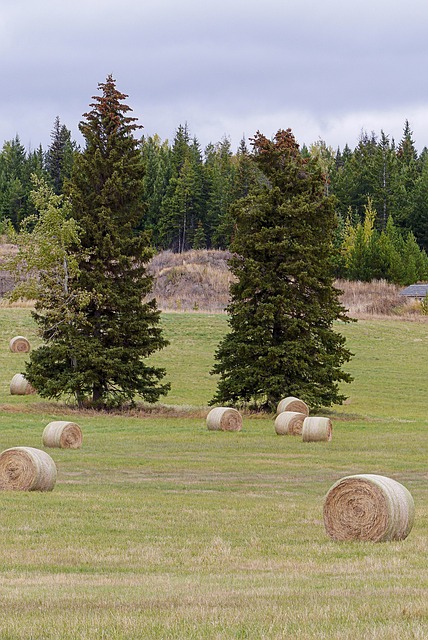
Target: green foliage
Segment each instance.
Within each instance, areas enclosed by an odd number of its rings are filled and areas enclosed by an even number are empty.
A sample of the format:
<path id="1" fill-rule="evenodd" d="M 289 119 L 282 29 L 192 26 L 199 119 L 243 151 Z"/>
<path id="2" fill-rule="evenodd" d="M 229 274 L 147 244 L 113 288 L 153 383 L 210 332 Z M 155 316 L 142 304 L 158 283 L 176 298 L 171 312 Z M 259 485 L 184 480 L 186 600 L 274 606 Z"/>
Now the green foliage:
<path id="1" fill-rule="evenodd" d="M 20 298 L 40 301 L 45 295 L 60 305 L 59 314 L 63 313 L 66 307 L 70 281 L 75 279 L 78 273 L 78 259 L 76 254 L 71 250 L 72 246 L 79 249 L 79 230 L 75 220 L 70 218 L 71 202 L 62 195 L 56 195 L 44 179 L 33 174 L 33 190 L 30 195 L 33 203 L 38 213 L 24 218 L 18 233 L 11 224 L 8 230 L 9 241 L 17 246 L 18 251 L 4 263 L 4 268 L 12 273 L 18 283 L 8 297 L 14 302 Z"/>
<path id="2" fill-rule="evenodd" d="M 17 231 L 22 220 L 27 216 L 36 213 L 29 194 L 33 188 L 31 176 L 35 174 L 40 177 L 44 175 L 43 160 L 43 153 L 41 148 L 28 154 L 20 141 L 17 135 L 13 140 L 5 142 L 0 153 L 0 220 L 9 220 Z"/>
<path id="3" fill-rule="evenodd" d="M 152 244 L 156 247 L 162 248 L 162 237 L 160 219 L 160 214 L 162 207 L 162 203 L 166 195 L 169 182 L 171 178 L 172 167 L 171 166 L 171 151 L 167 142 L 161 142 L 160 137 L 156 135 L 152 137 L 143 138 L 141 149 L 142 153 L 142 160 L 144 168 L 143 187 L 144 193 L 143 197 L 146 204 L 145 214 L 140 221 L 140 229 L 150 231 Z"/>
<path id="4" fill-rule="evenodd" d="M 206 216 L 209 235 L 212 239 L 212 245 L 216 248 L 225 248 L 229 246 L 231 235 L 231 224 L 230 209 L 231 205 L 236 199 L 235 191 L 236 173 L 236 165 L 233 161 L 229 139 L 224 139 L 221 143 L 214 145 L 209 145 L 205 151 L 206 160 L 204 165 L 206 186 L 208 197 Z"/>
<path id="5" fill-rule="evenodd" d="M 428 315 L 428 293 L 427 293 L 421 302 L 421 308 L 424 315 Z"/>
<path id="6" fill-rule="evenodd" d="M 422 168 L 418 177 L 415 182 L 414 189 L 412 195 L 412 209 L 409 215 L 408 225 L 414 234 L 420 247 L 428 253 L 428 156 L 425 154 L 420 164 Z"/>
<path id="7" fill-rule="evenodd" d="M 95 96 L 89 112 L 85 114 L 80 129 L 86 141 L 86 149 L 75 158 L 72 175 L 66 186 L 71 203 L 73 216 L 79 226 L 79 245 L 74 247 L 78 258 L 78 273 L 68 286 L 71 297 L 68 310 L 73 319 L 52 324 L 52 306 L 49 299 L 39 300 L 35 315 L 44 343 L 39 349 L 32 351 L 26 371 L 27 376 L 42 397 L 55 398 L 68 394 L 74 396 L 79 404 L 88 403 L 97 408 L 116 406 L 132 400 L 136 394 L 152 403 L 168 390 L 168 385 L 159 383 L 165 372 L 144 362 L 148 356 L 165 345 L 159 324 L 159 313 L 154 299 L 142 304 L 142 299 L 151 292 L 152 280 L 145 267 L 152 254 L 147 233 L 136 233 L 142 214 L 143 168 L 138 143 L 132 134 L 137 128 L 136 119 L 126 115 L 131 108 L 121 102 L 127 97 L 116 89 L 115 82 L 110 75 L 105 82 L 99 85 L 103 96 Z"/>
<path id="8" fill-rule="evenodd" d="M 201 221 L 199 221 L 194 235 L 193 242 L 193 249 L 199 250 L 200 249 L 205 249 L 206 247 L 206 237 L 203 225 Z"/>
<path id="9" fill-rule="evenodd" d="M 70 177 L 76 151 L 76 145 L 72 142 L 71 133 L 64 124 L 62 126 L 58 116 L 55 120 L 54 127 L 51 133 L 52 142 L 46 154 L 45 161 L 45 166 L 53 185 L 55 193 L 60 194 L 63 190 L 64 180 Z"/>
<path id="10" fill-rule="evenodd" d="M 326 406 L 344 399 L 337 382 L 351 380 L 340 368 L 351 357 L 344 345 L 344 339 L 331 328 L 335 319 L 347 320 L 332 281 L 333 234 L 336 221 L 332 199 L 325 195 L 325 177 L 317 159 L 303 159 L 291 131 L 278 131 L 273 142 L 258 133 L 254 139 L 254 161 L 263 174 L 263 181 L 234 207 L 235 233 L 231 247 L 233 254 L 229 265 L 237 280 L 231 287 L 231 302 L 228 308 L 230 331 L 218 348 L 213 372 L 221 375 L 213 403 L 249 404 L 273 410 L 280 398 L 289 395 L 297 395 L 313 406 Z"/>
<path id="11" fill-rule="evenodd" d="M 194 239 L 200 222 L 203 226 L 206 248 L 229 248 L 234 231 L 234 224 L 231 209 L 236 201 L 247 196 L 253 185 L 261 180 L 259 168 L 252 162 L 244 138 L 234 154 L 227 138 L 207 145 L 202 155 L 196 136 L 192 138 L 187 125 L 179 125 L 172 143 L 161 141 L 158 135 L 141 139 L 141 158 L 144 168 L 142 200 L 147 207 L 140 217 L 137 229 L 150 232 L 152 247 L 182 252 L 198 245 L 201 238 Z M 323 170 L 325 194 L 336 196 L 336 213 L 339 223 L 335 244 L 340 247 L 341 228 L 352 211 L 353 224 L 364 221 L 365 207 L 369 197 L 376 214 L 374 229 L 377 233 L 385 232 L 389 217 L 405 236 L 411 230 L 420 248 L 428 251 L 428 152 L 425 148 L 418 156 L 409 123 L 406 119 L 402 137 L 398 144 L 382 130 L 380 134 L 363 132 L 354 150 L 347 145 L 335 152 L 323 139 L 304 148 L 300 152 L 303 159 L 317 160 Z M 18 137 L 5 143 L 0 153 L 0 221 L 11 220 L 16 230 L 24 218 L 35 213 L 30 196 L 32 173 L 48 178 L 56 194 L 62 193 L 78 150 L 69 130 L 56 117 L 51 136 L 52 142 L 45 154 L 41 147 L 27 153 Z M 362 264 L 358 269 L 364 274 L 382 271 L 378 265 L 379 253 L 375 251 L 373 266 Z M 344 265 L 340 255 L 334 266 L 336 275 L 343 277 Z"/>
<path id="12" fill-rule="evenodd" d="M 368 282 L 374 279 L 383 279 L 398 284 L 407 285 L 428 277 L 428 256 L 419 247 L 411 231 L 404 232 L 395 226 L 393 219 L 389 217 L 385 229 L 379 233 L 374 227 L 376 212 L 373 208 L 372 202 L 369 197 L 365 210 L 364 222 L 357 222 L 354 226 L 349 219 L 342 240 L 342 252 L 345 262 L 345 268 L 341 275 L 350 280 L 359 280 Z"/>
<path id="13" fill-rule="evenodd" d="M 203 220 L 204 184 L 202 158 L 197 139 L 190 140 L 187 128 L 179 126 L 171 152 L 171 176 L 161 206 L 159 222 L 159 236 L 162 248 L 170 248 L 180 253 L 192 247 L 194 235 L 198 222 Z"/>

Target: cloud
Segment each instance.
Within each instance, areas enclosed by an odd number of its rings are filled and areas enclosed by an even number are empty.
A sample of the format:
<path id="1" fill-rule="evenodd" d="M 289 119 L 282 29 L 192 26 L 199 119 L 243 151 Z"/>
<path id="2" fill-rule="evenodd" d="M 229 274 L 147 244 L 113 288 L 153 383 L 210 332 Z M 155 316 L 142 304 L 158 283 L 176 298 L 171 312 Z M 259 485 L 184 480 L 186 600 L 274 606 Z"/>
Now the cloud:
<path id="1" fill-rule="evenodd" d="M 299 141 L 309 143 L 321 137 L 333 146 L 355 145 L 361 129 L 384 131 L 399 139 L 405 118 L 409 119 L 421 148 L 428 139 L 424 122 L 428 100 L 422 79 L 428 60 L 428 46 L 424 30 L 428 17 L 428 5 L 422 0 L 360 0 L 349 4 L 340 0 L 263 0 L 182 0 L 179 4 L 174 0 L 76 0 L 72 3 L 62 3 L 57 0 L 3 0 L 0 18 L 0 72 L 2 79 L 2 100 L 0 104 L 0 142 L 19 133 L 24 143 L 47 145 L 56 115 L 78 136 L 77 126 L 99 84 L 112 72 L 120 90 L 130 95 L 128 102 L 147 130 L 170 139 L 178 125 L 187 121 L 193 133 L 205 144 L 228 134 L 236 147 L 243 133 L 250 137 L 258 128 L 268 136 L 280 128 L 292 127 Z"/>

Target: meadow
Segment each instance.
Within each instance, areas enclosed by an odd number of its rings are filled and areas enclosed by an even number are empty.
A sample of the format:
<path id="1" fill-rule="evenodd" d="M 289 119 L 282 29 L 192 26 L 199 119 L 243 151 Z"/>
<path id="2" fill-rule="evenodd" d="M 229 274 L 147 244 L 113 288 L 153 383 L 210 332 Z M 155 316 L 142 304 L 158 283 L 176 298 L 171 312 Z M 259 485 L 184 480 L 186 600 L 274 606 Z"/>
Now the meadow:
<path id="1" fill-rule="evenodd" d="M 173 388 L 161 405 L 120 413 L 77 412 L 63 403 L 47 402 L 36 396 L 10 396 L 9 384 L 13 374 L 22 371 L 26 355 L 9 353 L 8 342 L 16 334 L 26 335 L 35 346 L 37 341 L 29 309 L 0 307 L 0 450 L 19 445 L 41 447 L 42 428 L 54 418 L 78 421 L 85 436 L 81 450 L 49 449 L 59 471 L 53 492 L 1 492 L 0 497 L 0 638 L 5 640 L 194 639 L 403 640 L 428 638 L 428 419 L 427 376 L 428 322 L 369 319 L 335 327 L 346 335 L 354 357 L 347 367 L 356 379 L 344 389 L 349 397 L 344 405 L 324 411 L 333 421 L 333 441 L 305 444 L 298 437 L 276 436 L 272 416 L 245 415 L 242 433 L 209 432 L 206 427 L 207 404 L 215 390 L 215 379 L 209 374 L 216 345 L 227 328 L 225 315 L 204 313 L 164 313 L 162 322 L 171 345 L 153 359 L 166 367 Z M 394 478 L 406 486 L 414 496 L 416 511 L 415 525 L 406 541 L 384 543 L 334 542 L 326 535 L 322 515 L 324 496 L 337 479 L 355 473 L 375 473 Z"/>

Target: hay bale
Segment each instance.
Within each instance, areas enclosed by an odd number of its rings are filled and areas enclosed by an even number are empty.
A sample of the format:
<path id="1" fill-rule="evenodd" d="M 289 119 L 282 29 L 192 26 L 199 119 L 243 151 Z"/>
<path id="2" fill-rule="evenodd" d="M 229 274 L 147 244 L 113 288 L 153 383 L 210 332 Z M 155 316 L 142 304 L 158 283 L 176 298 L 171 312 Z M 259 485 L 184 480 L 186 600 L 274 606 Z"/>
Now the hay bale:
<path id="1" fill-rule="evenodd" d="M 309 414 L 309 409 L 306 403 L 298 398 L 293 396 L 291 396 L 283 399 L 278 403 L 277 408 L 277 415 L 283 412 L 289 411 L 302 413 L 308 416 Z"/>
<path id="2" fill-rule="evenodd" d="M 302 433 L 303 423 L 306 417 L 304 413 L 290 411 L 286 411 L 281 413 L 276 417 L 274 425 L 275 430 L 278 435 L 301 435 Z"/>
<path id="3" fill-rule="evenodd" d="M 23 375 L 18 373 L 14 375 L 11 381 L 10 386 L 10 395 L 27 395 L 37 393 L 33 386 L 29 383 Z"/>
<path id="4" fill-rule="evenodd" d="M 73 422 L 63 421 L 52 421 L 45 428 L 42 435 L 42 442 L 45 447 L 77 449 L 81 447 L 83 438 L 80 426 Z"/>
<path id="5" fill-rule="evenodd" d="M 30 343 L 26 337 L 20 336 L 16 336 L 10 340 L 9 347 L 11 352 L 16 353 L 26 353 L 30 351 Z"/>
<path id="6" fill-rule="evenodd" d="M 332 539 L 340 541 L 351 540 L 357 540 L 378 542 L 403 540 L 407 537 L 412 528 L 414 520 L 414 501 L 409 491 L 402 485 L 396 481 L 383 476 L 371 474 L 362 474 L 343 478 L 332 486 L 325 499 L 323 513 L 326 532 Z"/>
<path id="7" fill-rule="evenodd" d="M 207 426 L 209 430 L 234 431 L 240 431 L 242 428 L 242 416 L 237 409 L 225 407 L 215 407 L 207 414 Z"/>
<path id="8" fill-rule="evenodd" d="M 330 419 L 325 417 L 306 417 L 303 423 L 302 434 L 302 438 L 304 442 L 332 441 L 332 424 Z"/>
<path id="9" fill-rule="evenodd" d="M 0 490 L 7 490 L 36 491 L 51 491 L 54 487 L 56 481 L 57 473 L 56 465 L 53 460 L 47 453 L 42 450 L 30 447 L 15 447 L 3 451 L 0 455 Z"/>

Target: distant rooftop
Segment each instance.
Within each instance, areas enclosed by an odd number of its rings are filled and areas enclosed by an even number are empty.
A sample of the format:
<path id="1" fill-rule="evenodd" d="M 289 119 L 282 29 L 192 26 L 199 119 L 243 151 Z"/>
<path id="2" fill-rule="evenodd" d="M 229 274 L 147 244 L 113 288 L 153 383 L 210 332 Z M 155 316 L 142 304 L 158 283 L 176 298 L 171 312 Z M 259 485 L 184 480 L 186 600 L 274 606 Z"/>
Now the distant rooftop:
<path id="1" fill-rule="evenodd" d="M 404 289 L 399 292 L 400 295 L 405 296 L 417 298 L 424 298 L 428 293 L 428 283 L 419 283 L 410 285 Z"/>

